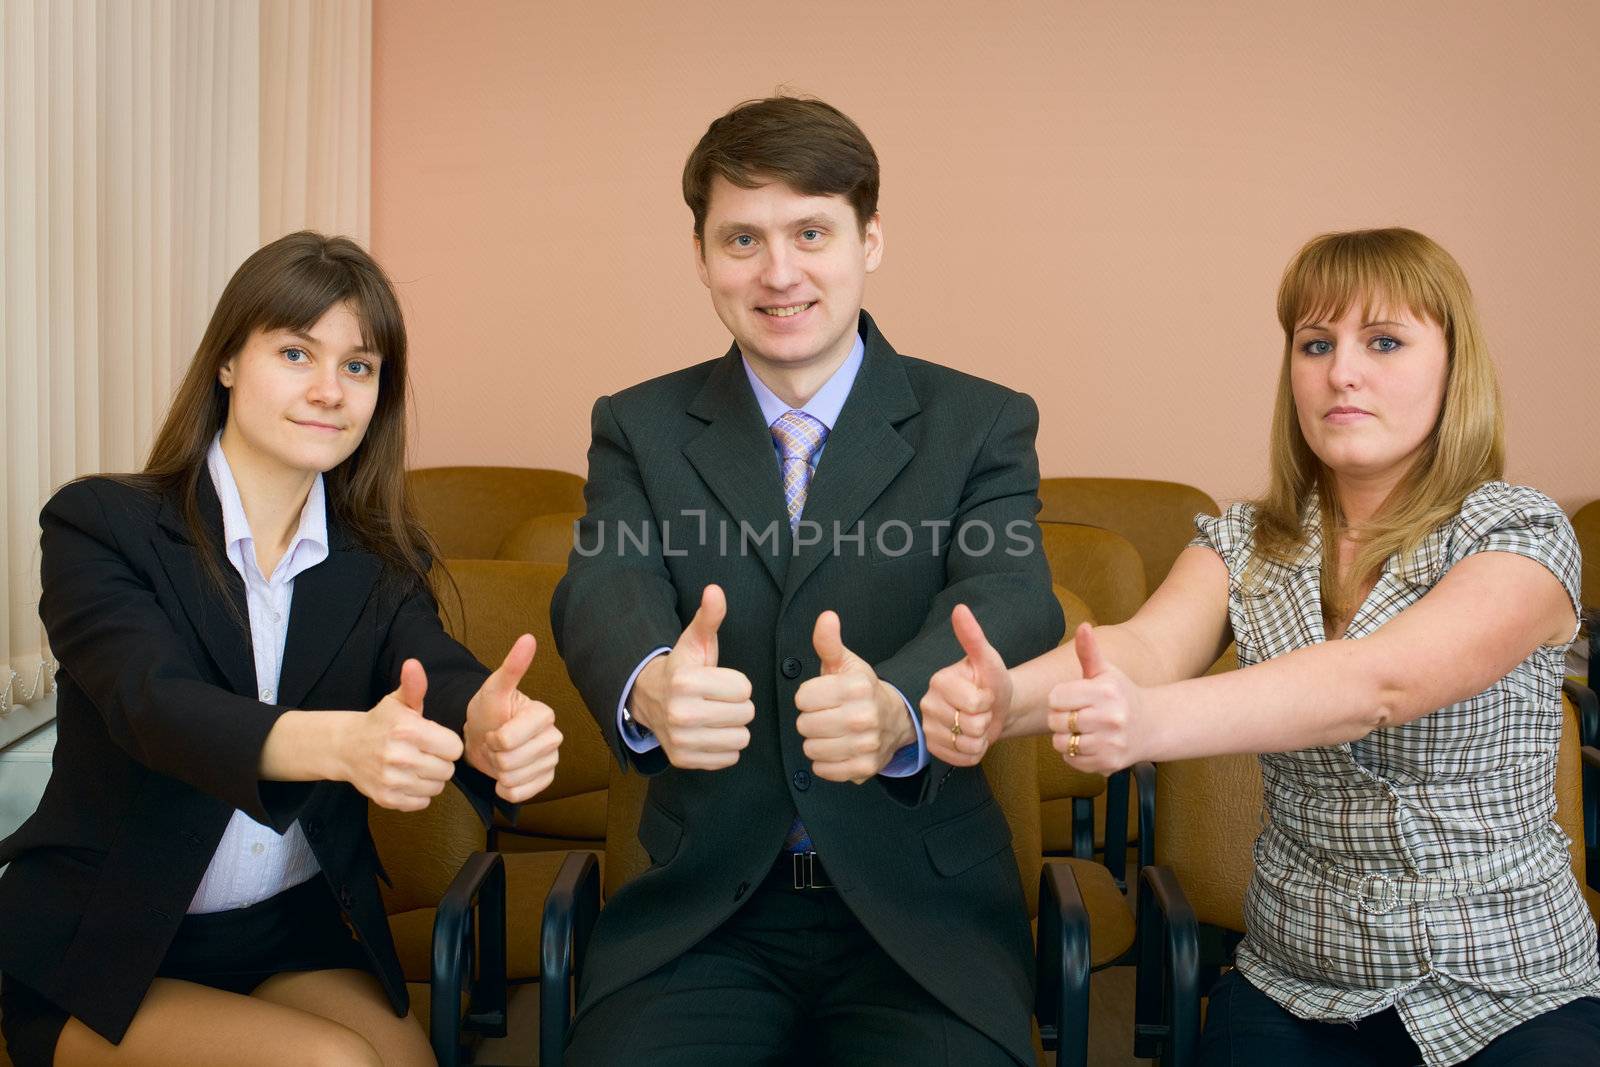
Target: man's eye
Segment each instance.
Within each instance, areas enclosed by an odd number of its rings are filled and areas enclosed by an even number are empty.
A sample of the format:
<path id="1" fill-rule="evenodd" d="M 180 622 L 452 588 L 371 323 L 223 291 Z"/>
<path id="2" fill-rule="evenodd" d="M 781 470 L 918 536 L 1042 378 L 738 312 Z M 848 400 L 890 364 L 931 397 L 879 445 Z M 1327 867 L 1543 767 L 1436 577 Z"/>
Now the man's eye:
<path id="1" fill-rule="evenodd" d="M 819 240 L 822 236 L 821 231 L 814 229 L 803 230 L 801 235 L 804 240 L 809 241 Z"/>
<path id="2" fill-rule="evenodd" d="M 755 240 L 749 235 L 742 234 L 737 236 L 732 240 L 735 247 L 746 248 L 753 246 Z"/>

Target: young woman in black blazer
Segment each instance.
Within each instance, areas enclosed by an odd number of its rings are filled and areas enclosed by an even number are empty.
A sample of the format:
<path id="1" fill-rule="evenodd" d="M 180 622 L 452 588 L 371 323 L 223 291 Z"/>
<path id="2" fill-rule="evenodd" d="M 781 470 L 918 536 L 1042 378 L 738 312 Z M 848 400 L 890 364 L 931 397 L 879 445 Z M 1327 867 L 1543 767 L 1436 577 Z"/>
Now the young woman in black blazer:
<path id="1" fill-rule="evenodd" d="M 430 1064 L 432 1054 L 409 1005 L 375 879 L 383 875 L 366 823 L 367 803 L 417 811 L 454 779 L 486 819 L 492 802 L 521 803 L 552 781 L 560 739 L 551 710 L 516 690 L 535 648 L 525 634 L 492 675 L 442 630 L 427 581 L 432 545 L 415 523 L 403 488 L 406 342 L 400 310 L 382 270 L 350 240 L 298 232 L 252 254 L 228 284 L 141 474 L 84 478 L 61 489 L 42 512 L 42 618 L 58 661 L 58 738 L 52 777 L 37 813 L 0 848 L 0 1022 L 16 1065 Z"/>

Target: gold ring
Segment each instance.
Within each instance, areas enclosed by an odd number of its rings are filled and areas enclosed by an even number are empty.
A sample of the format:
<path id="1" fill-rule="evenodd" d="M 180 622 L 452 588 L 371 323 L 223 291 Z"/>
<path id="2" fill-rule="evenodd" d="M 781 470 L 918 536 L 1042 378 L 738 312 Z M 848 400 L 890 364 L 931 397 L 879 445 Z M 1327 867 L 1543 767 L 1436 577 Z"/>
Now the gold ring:
<path id="1" fill-rule="evenodd" d="M 1078 734 L 1077 722 L 1078 718 L 1078 709 L 1072 709 L 1068 711 L 1068 732 L 1071 734 Z"/>
<path id="2" fill-rule="evenodd" d="M 958 710 L 954 715 L 953 725 L 951 730 L 952 742 L 962 735 L 960 720 L 960 714 Z"/>
<path id="3" fill-rule="evenodd" d="M 1070 759 L 1078 756 L 1080 735 L 1074 732 L 1070 735 L 1067 755 Z"/>

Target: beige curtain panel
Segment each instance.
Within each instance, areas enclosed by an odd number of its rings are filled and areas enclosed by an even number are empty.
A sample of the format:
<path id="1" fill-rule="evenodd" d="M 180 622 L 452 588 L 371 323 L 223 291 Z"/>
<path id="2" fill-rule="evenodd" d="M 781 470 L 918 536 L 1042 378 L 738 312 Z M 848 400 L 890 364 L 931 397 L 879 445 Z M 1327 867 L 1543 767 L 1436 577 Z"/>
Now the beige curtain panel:
<path id="1" fill-rule="evenodd" d="M 38 616 L 38 511 L 55 487 L 86 473 L 138 469 L 221 289 L 236 266 L 265 240 L 307 226 L 366 240 L 369 233 L 371 0 L 229 0 L 0 0 L 0 110 L 5 150 L 0 169 L 0 388 L 0 499 L 0 745 L 8 740 L 6 718 L 51 692 L 53 668 Z"/>

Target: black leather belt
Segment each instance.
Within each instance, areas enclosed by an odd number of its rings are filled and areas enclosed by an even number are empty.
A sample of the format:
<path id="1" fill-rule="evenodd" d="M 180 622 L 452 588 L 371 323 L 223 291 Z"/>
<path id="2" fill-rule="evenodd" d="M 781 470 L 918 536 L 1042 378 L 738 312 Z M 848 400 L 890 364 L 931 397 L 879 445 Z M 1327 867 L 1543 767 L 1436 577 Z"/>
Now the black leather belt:
<path id="1" fill-rule="evenodd" d="M 831 890 L 835 888 L 816 852 L 808 851 L 781 854 L 774 866 L 771 878 L 773 883 L 797 890 Z"/>

